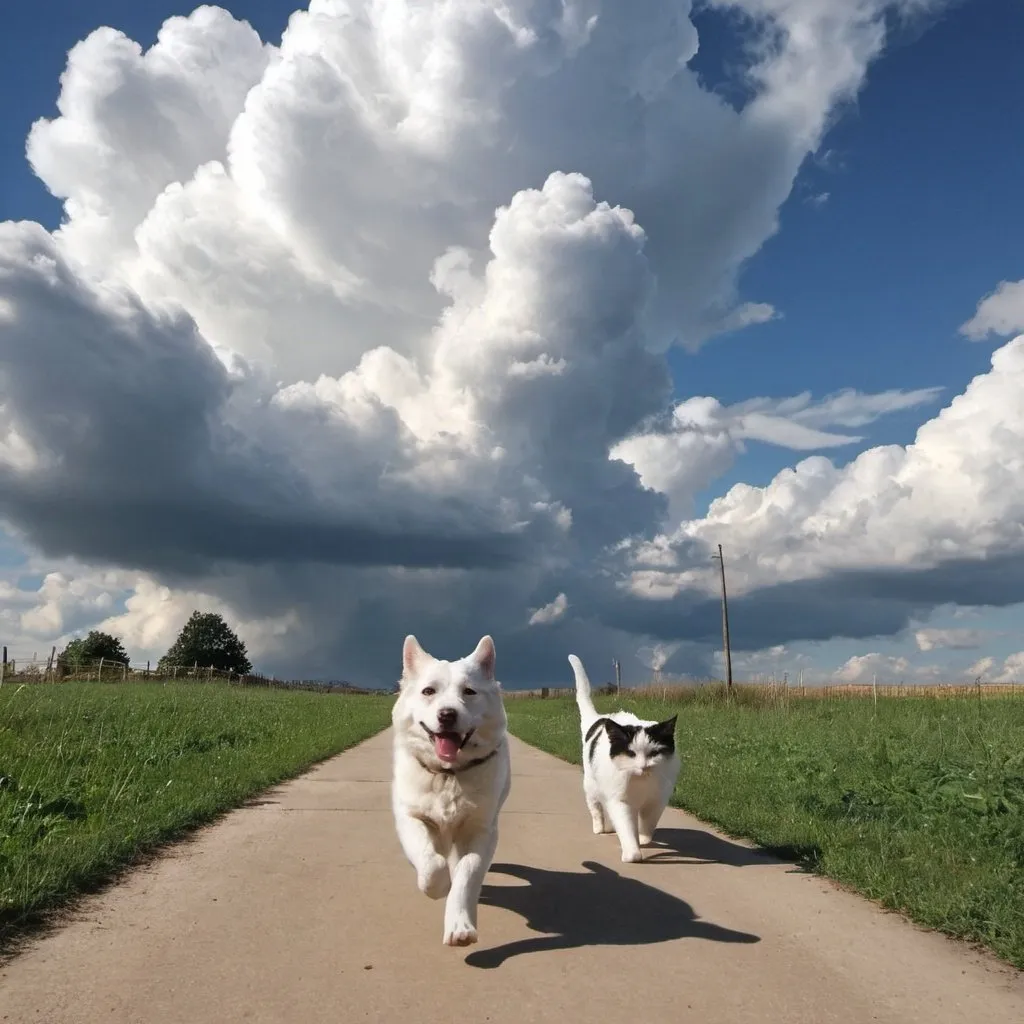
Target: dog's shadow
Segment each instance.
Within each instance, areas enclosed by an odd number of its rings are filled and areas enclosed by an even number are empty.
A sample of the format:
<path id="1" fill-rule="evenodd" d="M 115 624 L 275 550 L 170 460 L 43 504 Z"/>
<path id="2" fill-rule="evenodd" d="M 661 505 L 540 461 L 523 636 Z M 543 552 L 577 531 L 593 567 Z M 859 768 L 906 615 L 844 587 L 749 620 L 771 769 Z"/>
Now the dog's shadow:
<path id="1" fill-rule="evenodd" d="M 539 952 L 599 945 L 640 945 L 690 938 L 733 943 L 757 943 L 760 936 L 732 930 L 700 919 L 688 903 L 638 879 L 624 876 L 599 862 L 583 862 L 586 873 L 554 871 L 517 864 L 493 864 L 490 871 L 524 880 L 527 885 L 485 886 L 481 894 L 480 904 L 504 908 L 523 917 L 529 929 L 543 934 L 490 949 L 477 950 L 467 956 L 466 963 L 477 968 L 494 969 L 512 957 Z"/>

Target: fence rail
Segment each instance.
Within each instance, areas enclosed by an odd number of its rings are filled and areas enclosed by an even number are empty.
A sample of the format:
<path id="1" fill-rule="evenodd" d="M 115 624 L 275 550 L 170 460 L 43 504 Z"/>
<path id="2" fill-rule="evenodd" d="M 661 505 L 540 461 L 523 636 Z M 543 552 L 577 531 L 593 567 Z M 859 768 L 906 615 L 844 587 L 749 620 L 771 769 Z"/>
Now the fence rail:
<path id="1" fill-rule="evenodd" d="M 182 682 L 201 683 L 219 681 L 239 686 L 305 690 L 322 693 L 379 694 L 380 690 L 359 687 L 344 681 L 327 680 L 283 679 L 256 673 L 242 675 L 194 663 L 190 665 L 153 665 L 149 662 L 136 664 L 104 659 L 65 664 L 52 655 L 48 658 L 13 658 L 0 661 L 0 683 L 37 684 L 59 684 L 65 682 L 102 682 L 130 684 L 136 682 Z"/>
<path id="2" fill-rule="evenodd" d="M 733 690 L 736 699 L 741 702 L 771 703 L 792 700 L 847 700 L 871 698 L 908 698 L 929 699 L 1013 697 L 1024 696 L 1024 685 L 1017 682 L 999 683 L 843 684 L 815 684 L 776 682 L 734 682 Z M 686 701 L 704 696 L 725 698 L 727 692 L 725 682 L 717 680 L 657 682 L 627 689 L 628 696 L 669 701 Z M 570 687 L 545 687 L 527 690 L 505 691 L 505 699 L 541 698 L 562 699 L 574 697 L 575 689 Z M 615 683 L 593 687 L 595 695 L 610 696 L 617 693 Z"/>

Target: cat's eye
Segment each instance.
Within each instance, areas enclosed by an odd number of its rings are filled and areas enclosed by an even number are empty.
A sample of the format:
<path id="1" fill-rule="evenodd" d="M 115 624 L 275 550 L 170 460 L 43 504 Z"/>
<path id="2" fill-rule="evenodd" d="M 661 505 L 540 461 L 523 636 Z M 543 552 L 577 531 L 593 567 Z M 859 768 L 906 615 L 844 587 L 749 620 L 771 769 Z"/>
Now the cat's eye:
<path id="1" fill-rule="evenodd" d="M 468 687 L 463 690 L 463 696 L 475 696 L 477 693 L 477 691 Z"/>
<path id="2" fill-rule="evenodd" d="M 428 687 L 423 688 L 421 692 L 423 696 L 433 696 L 436 692 L 435 688 L 431 686 L 426 686 Z"/>

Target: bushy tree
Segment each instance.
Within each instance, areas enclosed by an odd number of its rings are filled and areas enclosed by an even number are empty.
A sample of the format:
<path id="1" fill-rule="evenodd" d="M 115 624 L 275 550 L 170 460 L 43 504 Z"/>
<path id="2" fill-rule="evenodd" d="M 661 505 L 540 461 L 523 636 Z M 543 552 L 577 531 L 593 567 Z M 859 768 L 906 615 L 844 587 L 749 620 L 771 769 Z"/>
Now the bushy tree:
<path id="1" fill-rule="evenodd" d="M 239 675 L 245 675 L 251 672 L 252 667 L 247 655 L 246 646 L 219 614 L 194 611 L 174 643 L 160 661 L 160 670 L 176 666 L 192 666 L 197 664 L 202 668 L 209 667 Z"/>
<path id="2" fill-rule="evenodd" d="M 109 662 L 127 663 L 130 659 L 120 640 L 111 634 L 92 629 L 85 638 L 78 638 L 71 640 L 57 658 L 58 669 L 64 673 L 74 672 L 80 668 L 98 662 L 101 658 Z"/>

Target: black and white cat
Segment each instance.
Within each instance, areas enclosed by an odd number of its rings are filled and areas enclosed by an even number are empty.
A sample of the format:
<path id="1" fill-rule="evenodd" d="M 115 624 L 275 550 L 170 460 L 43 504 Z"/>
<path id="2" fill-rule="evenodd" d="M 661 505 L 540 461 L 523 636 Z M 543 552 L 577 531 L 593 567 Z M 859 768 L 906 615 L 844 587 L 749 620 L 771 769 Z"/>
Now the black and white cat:
<path id="1" fill-rule="evenodd" d="M 680 766 L 674 738 L 677 715 L 663 722 L 644 721 L 631 713 L 621 710 L 609 715 L 599 715 L 592 702 L 590 681 L 577 655 L 568 655 L 574 672 L 583 741 L 584 794 L 592 817 L 594 834 L 616 831 L 625 863 L 643 860 L 640 847 L 649 844 L 674 788 Z"/>

